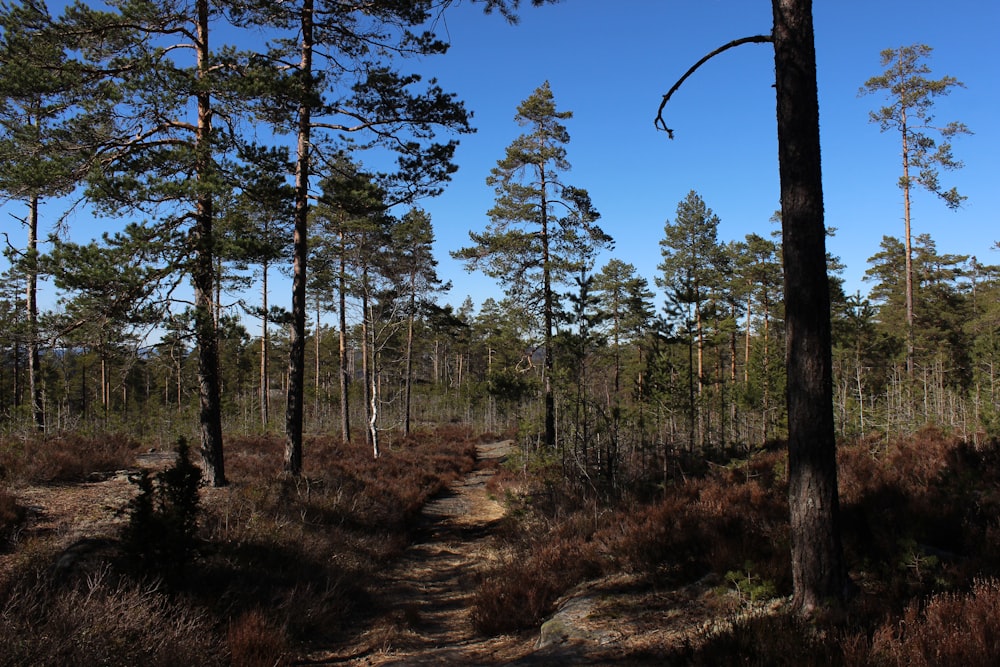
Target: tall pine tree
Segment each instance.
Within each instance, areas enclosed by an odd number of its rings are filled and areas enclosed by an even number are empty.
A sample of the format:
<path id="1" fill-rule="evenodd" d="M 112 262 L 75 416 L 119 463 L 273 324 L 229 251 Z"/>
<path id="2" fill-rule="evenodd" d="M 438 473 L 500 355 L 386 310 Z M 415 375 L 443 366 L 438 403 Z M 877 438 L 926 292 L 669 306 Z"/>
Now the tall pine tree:
<path id="1" fill-rule="evenodd" d="M 612 245 L 612 239 L 596 225 L 599 215 L 593 207 L 587 191 L 564 183 L 561 176 L 571 168 L 565 153 L 570 136 L 562 121 L 572 118 L 572 112 L 557 110 L 550 86 L 547 81 L 518 106 L 515 120 L 530 131 L 515 138 L 486 180 L 496 191 L 495 206 L 487 212 L 490 222 L 484 232 L 469 232 L 474 245 L 452 252 L 453 257 L 466 261 L 467 270 L 482 269 L 486 274 L 499 280 L 512 300 L 522 300 L 541 315 L 544 361 L 544 444 L 550 448 L 556 443 L 553 379 L 553 346 L 554 320 L 558 306 L 554 285 L 579 272 L 588 256 Z"/>

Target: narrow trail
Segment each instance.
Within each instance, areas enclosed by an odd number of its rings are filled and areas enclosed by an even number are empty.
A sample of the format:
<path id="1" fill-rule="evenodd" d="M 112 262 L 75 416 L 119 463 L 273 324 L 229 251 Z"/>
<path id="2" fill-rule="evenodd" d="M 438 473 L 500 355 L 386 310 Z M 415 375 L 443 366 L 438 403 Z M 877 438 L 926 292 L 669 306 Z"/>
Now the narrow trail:
<path id="1" fill-rule="evenodd" d="M 354 642 L 331 653 L 310 656 L 301 664 L 319 664 L 364 666 L 448 664 L 452 665 L 501 664 L 515 660 L 531 650 L 531 639 L 513 637 L 485 638 L 477 635 L 470 616 L 470 608 L 475 591 L 478 572 L 492 559 L 488 538 L 492 527 L 504 516 L 501 503 L 489 497 L 486 484 L 498 465 L 510 452 L 511 442 L 505 441 L 478 445 L 477 468 L 425 506 L 416 541 L 387 575 L 384 584 L 375 592 L 376 604 L 383 614 Z"/>

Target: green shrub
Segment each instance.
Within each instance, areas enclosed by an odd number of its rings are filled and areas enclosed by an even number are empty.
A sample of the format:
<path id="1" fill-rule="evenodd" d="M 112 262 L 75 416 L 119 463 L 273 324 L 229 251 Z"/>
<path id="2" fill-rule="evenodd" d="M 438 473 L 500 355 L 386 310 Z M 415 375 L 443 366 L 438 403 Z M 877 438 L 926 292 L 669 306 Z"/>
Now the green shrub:
<path id="1" fill-rule="evenodd" d="M 126 550 L 142 567 L 169 575 L 183 569 L 190 561 L 195 552 L 201 472 L 191 461 L 186 440 L 182 436 L 177 443 L 177 459 L 174 465 L 152 476 L 144 469 L 136 481 L 140 491 L 129 505 L 129 521 L 124 530 L 123 541 Z"/>

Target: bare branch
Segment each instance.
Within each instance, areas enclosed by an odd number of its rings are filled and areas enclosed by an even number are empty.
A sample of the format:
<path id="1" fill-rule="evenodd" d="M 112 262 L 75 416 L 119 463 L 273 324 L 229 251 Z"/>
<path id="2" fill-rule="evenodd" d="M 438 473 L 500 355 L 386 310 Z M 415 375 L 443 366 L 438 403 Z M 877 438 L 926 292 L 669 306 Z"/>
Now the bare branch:
<path id="1" fill-rule="evenodd" d="M 663 111 L 671 96 L 679 89 L 683 82 L 707 61 L 729 49 L 748 43 L 770 43 L 774 41 L 771 35 L 757 35 L 734 40 L 718 48 L 706 55 L 697 62 L 680 77 L 663 97 L 654 122 L 656 128 L 667 132 L 669 138 L 673 140 L 673 130 L 667 127 L 663 118 Z"/>

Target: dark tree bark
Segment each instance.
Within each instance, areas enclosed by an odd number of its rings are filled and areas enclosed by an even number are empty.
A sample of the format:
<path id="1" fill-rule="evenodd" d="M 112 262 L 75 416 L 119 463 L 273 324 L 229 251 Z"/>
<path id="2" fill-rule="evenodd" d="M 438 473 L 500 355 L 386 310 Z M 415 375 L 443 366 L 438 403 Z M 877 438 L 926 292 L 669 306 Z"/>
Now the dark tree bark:
<path id="1" fill-rule="evenodd" d="M 835 432 L 833 413 L 830 310 L 826 260 L 820 152 L 819 115 L 811 0 L 773 0 L 779 163 L 781 195 L 787 347 L 787 394 L 789 425 L 789 499 L 791 518 L 793 586 L 793 608 L 806 617 L 843 600 L 847 581 L 840 541 Z"/>
<path id="2" fill-rule="evenodd" d="M 38 269 L 38 225 L 39 197 L 33 194 L 29 203 L 28 232 L 28 241 L 26 253 L 26 305 L 28 329 L 28 380 L 33 422 L 36 430 L 45 431 L 45 421 L 44 404 L 42 388 L 39 343 L 39 331 L 37 297 Z"/>
<path id="3" fill-rule="evenodd" d="M 213 223 L 214 212 L 212 195 L 207 193 L 198 196 L 192 234 L 196 247 L 192 273 L 195 295 L 195 329 L 199 351 L 201 451 L 204 465 L 204 477 L 215 487 L 226 485 L 224 468 L 219 369 L 218 339 L 213 298 L 215 277 Z M 198 120 L 196 143 L 196 170 L 200 178 L 208 177 L 211 161 L 212 107 L 210 94 L 206 86 L 197 94 Z M 208 56 L 209 12 L 208 0 L 199 0 L 197 5 L 198 17 L 198 76 L 204 76 L 210 65 Z"/>

